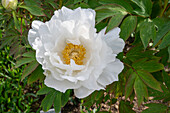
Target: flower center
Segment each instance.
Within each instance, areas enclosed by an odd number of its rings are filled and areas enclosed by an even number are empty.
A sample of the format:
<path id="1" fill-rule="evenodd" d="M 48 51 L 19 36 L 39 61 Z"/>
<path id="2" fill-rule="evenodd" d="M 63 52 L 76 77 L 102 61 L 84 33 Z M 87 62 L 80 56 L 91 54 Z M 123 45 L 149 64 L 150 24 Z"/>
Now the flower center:
<path id="1" fill-rule="evenodd" d="M 84 56 L 86 53 L 86 49 L 82 46 L 84 45 L 75 45 L 71 43 L 68 43 L 65 47 L 63 51 L 62 52 L 63 57 L 66 64 L 70 64 L 70 59 L 73 59 L 74 60 L 76 64 L 81 65 L 83 65 L 83 59 L 86 57 Z"/>

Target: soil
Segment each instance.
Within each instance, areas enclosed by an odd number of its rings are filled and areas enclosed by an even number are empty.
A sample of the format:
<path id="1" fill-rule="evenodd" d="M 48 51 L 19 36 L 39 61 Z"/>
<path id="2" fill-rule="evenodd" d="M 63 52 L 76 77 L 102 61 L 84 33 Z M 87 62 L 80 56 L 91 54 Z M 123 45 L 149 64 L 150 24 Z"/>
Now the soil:
<path id="1" fill-rule="evenodd" d="M 148 102 L 142 103 L 143 104 L 139 107 L 138 108 L 137 102 L 137 98 L 135 97 L 133 101 L 133 102 L 134 105 L 132 109 L 137 113 L 140 113 L 144 110 L 148 108 L 149 107 L 144 106 L 144 104 L 153 103 L 161 103 L 169 105 L 167 104 L 169 103 L 163 103 L 163 101 L 161 100 L 153 100 L 153 97 L 149 97 L 148 100 Z M 79 104 L 75 105 L 74 106 L 73 102 L 71 102 L 69 101 L 64 108 L 63 107 L 61 113 L 81 113 L 80 102 L 78 103 L 78 100 L 77 103 Z M 124 97 L 121 98 L 121 96 L 116 103 L 111 106 L 111 113 L 119 113 L 119 103 L 121 99 L 123 100 L 126 98 Z M 109 101 L 108 101 L 104 103 L 101 103 L 101 107 L 100 111 L 109 111 L 110 107 L 110 105 L 108 105 Z M 84 106 L 82 109 L 83 112 L 88 113 L 88 111 L 84 109 L 86 108 Z M 90 110 L 91 111 L 93 111 L 94 107 L 95 109 L 96 107 L 97 106 L 93 105 Z"/>

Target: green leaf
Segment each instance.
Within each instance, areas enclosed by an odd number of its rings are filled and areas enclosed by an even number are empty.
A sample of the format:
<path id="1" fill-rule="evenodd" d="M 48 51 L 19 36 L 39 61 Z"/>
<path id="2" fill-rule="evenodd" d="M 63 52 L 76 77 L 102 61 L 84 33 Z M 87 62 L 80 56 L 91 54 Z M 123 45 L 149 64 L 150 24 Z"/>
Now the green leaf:
<path id="1" fill-rule="evenodd" d="M 170 90 L 170 75 L 169 77 L 168 73 L 166 73 L 163 69 L 162 74 L 163 78 L 166 85 L 169 90 Z"/>
<path id="2" fill-rule="evenodd" d="M 106 31 L 106 33 L 112 29 L 118 26 L 119 26 L 119 25 L 122 21 L 125 15 L 119 14 L 120 15 L 116 15 L 112 17 L 111 18 L 109 21 Z"/>
<path id="3" fill-rule="evenodd" d="M 59 113 L 61 110 L 61 97 L 62 93 L 58 91 L 56 91 L 56 94 L 54 95 L 56 95 L 54 99 L 54 108 L 56 113 Z"/>
<path id="4" fill-rule="evenodd" d="M 96 92 L 95 100 L 99 100 L 104 94 L 104 91 L 102 90 Z"/>
<path id="5" fill-rule="evenodd" d="M 17 68 L 24 64 L 25 64 L 35 61 L 35 59 L 33 58 L 23 58 L 19 60 L 16 62 L 16 63 L 15 67 Z"/>
<path id="6" fill-rule="evenodd" d="M 137 70 L 139 69 L 140 70 L 144 70 L 150 72 L 154 72 L 159 71 L 164 69 L 164 65 L 160 63 L 159 64 L 156 60 L 152 60 L 146 61 L 146 59 L 142 59 L 138 60 L 138 61 L 133 63 L 132 66 L 134 68 Z"/>
<path id="7" fill-rule="evenodd" d="M 107 111 L 98 111 L 100 112 L 96 112 L 99 113 L 111 113 Z"/>
<path id="8" fill-rule="evenodd" d="M 46 2 L 52 6 L 53 8 L 57 9 L 58 8 L 57 3 L 53 0 L 47 0 L 49 1 L 44 1 Z"/>
<path id="9" fill-rule="evenodd" d="M 74 0 L 74 4 L 84 1 L 82 0 Z"/>
<path id="10" fill-rule="evenodd" d="M 74 7 L 74 9 L 79 7 L 84 8 L 89 8 L 91 7 L 87 4 L 82 2 L 81 3 L 74 5 L 73 9 Z"/>
<path id="11" fill-rule="evenodd" d="M 147 104 L 144 105 L 148 107 L 149 107 L 149 108 L 141 112 L 144 113 L 166 113 L 166 112 L 168 108 L 169 107 L 163 104 L 151 103 Z"/>
<path id="12" fill-rule="evenodd" d="M 22 5 L 17 7 L 22 8 L 23 8 L 29 11 L 32 15 L 39 16 L 44 16 L 44 13 L 42 12 L 42 8 L 39 7 L 35 5 Z"/>
<path id="13" fill-rule="evenodd" d="M 30 52 L 27 52 L 21 55 L 24 57 L 36 58 L 35 57 L 35 55 L 36 53 L 32 51 L 28 51 Z"/>
<path id="14" fill-rule="evenodd" d="M 154 51 L 150 50 L 143 51 L 145 50 L 143 50 L 143 46 L 140 45 L 142 44 L 138 44 L 137 46 L 131 48 L 126 55 L 128 59 L 132 61 L 133 62 L 134 62 L 140 59 L 145 58 L 149 59 L 150 60 L 155 60 L 159 61 L 160 59 L 160 58 L 153 55 L 154 53 Z"/>
<path id="15" fill-rule="evenodd" d="M 163 84 L 161 84 L 161 89 L 162 87 L 163 92 L 162 92 L 155 90 L 152 89 L 148 87 L 149 93 L 150 91 L 149 96 L 155 97 L 154 98 L 154 100 L 163 100 L 165 102 L 170 101 L 170 90 L 168 90 L 167 86 L 166 86 Z"/>
<path id="16" fill-rule="evenodd" d="M 148 98 L 148 93 L 146 85 L 145 85 L 141 79 L 137 76 L 135 81 L 134 86 L 135 93 L 137 97 L 138 102 L 137 100 L 138 104 L 139 107 L 143 101 L 144 96 L 147 100 Z"/>
<path id="17" fill-rule="evenodd" d="M 132 110 L 133 106 L 132 104 L 131 106 L 129 102 L 125 102 L 122 100 L 121 99 L 119 106 L 119 112 L 122 113 L 134 113 L 136 112 Z"/>
<path id="18" fill-rule="evenodd" d="M 39 65 L 28 78 L 27 84 L 28 82 L 28 84 L 32 84 L 32 83 L 37 81 L 38 79 L 42 80 L 40 79 L 44 78 L 42 66 L 40 65 Z"/>
<path id="19" fill-rule="evenodd" d="M 0 46 L 0 50 L 1 49 L 5 46 L 10 43 L 14 40 L 16 36 L 6 36 L 8 37 L 3 37 L 3 40 L 1 40 L 2 42 Z"/>
<path id="20" fill-rule="evenodd" d="M 170 62 L 170 45 L 168 48 L 169 57 L 168 62 Z"/>
<path id="21" fill-rule="evenodd" d="M 136 79 L 137 75 L 136 72 L 133 72 L 128 79 L 127 84 L 126 82 L 125 93 L 125 99 L 126 99 L 132 94 L 133 90 L 134 83 Z"/>
<path id="22" fill-rule="evenodd" d="M 52 91 L 54 91 L 54 89 L 46 86 L 45 86 L 39 90 L 36 94 L 37 95 L 42 95 L 47 94 Z"/>
<path id="23" fill-rule="evenodd" d="M 26 67 L 25 68 L 22 75 L 21 80 L 21 81 L 27 76 L 33 72 L 37 67 L 39 64 L 38 65 L 37 61 L 33 61 L 35 62 L 32 62 Z"/>
<path id="24" fill-rule="evenodd" d="M 162 49 L 167 47 L 170 46 L 170 32 L 168 32 L 164 37 L 159 47 L 159 49 Z"/>
<path id="25" fill-rule="evenodd" d="M 88 0 L 88 5 L 93 9 L 99 6 L 100 6 L 100 3 L 99 5 L 98 0 Z"/>
<path id="26" fill-rule="evenodd" d="M 156 46 L 158 43 L 163 37 L 164 36 L 168 33 L 166 32 L 169 32 L 170 30 L 170 26 L 169 28 L 170 24 L 170 20 L 169 22 L 167 22 L 161 27 L 157 29 L 159 29 L 157 33 L 157 35 L 154 41 L 153 46 Z"/>
<path id="27" fill-rule="evenodd" d="M 152 11 L 152 1 L 150 0 L 130 0 L 135 3 L 139 8 L 136 8 L 134 11 L 135 13 L 142 16 L 149 17 Z"/>
<path id="28" fill-rule="evenodd" d="M 113 5 L 104 5 L 106 6 L 101 6 L 96 8 L 96 19 L 97 23 L 98 23 L 107 18 L 112 16 L 119 15 L 119 14 L 126 15 L 127 13 L 125 9 L 119 6 Z"/>
<path id="29" fill-rule="evenodd" d="M 143 81 L 145 84 L 154 89 L 162 92 L 162 90 L 160 86 L 160 83 L 149 73 L 145 71 L 141 70 L 137 70 L 137 72 L 139 76 Z"/>
<path id="30" fill-rule="evenodd" d="M 37 5 L 39 8 L 41 5 L 41 1 L 39 0 L 34 1 L 36 0 L 24 0 L 24 3 L 27 5 L 34 6 L 32 5 Z"/>
<path id="31" fill-rule="evenodd" d="M 45 98 L 43 99 L 41 103 L 41 107 L 43 108 L 43 111 L 48 111 L 51 107 L 53 103 L 54 99 L 56 95 L 56 91 L 55 90 L 47 94 Z"/>
<path id="32" fill-rule="evenodd" d="M 107 23 L 105 22 L 101 22 L 96 25 L 97 32 L 101 31 L 103 29 L 107 26 Z"/>
<path id="33" fill-rule="evenodd" d="M 131 34 L 135 29 L 137 24 L 137 17 L 135 16 L 129 16 L 125 18 L 120 27 L 121 28 L 120 37 L 125 40 L 127 40 Z"/>
<path id="34" fill-rule="evenodd" d="M 127 2 L 124 0 L 99 0 L 99 3 L 104 4 L 116 4 L 120 5 L 126 9 L 127 11 L 131 13 L 133 10 L 132 6 Z"/>
<path id="35" fill-rule="evenodd" d="M 150 40 L 150 39 L 154 40 L 156 36 L 156 30 L 154 25 L 153 22 L 152 22 L 147 21 L 143 22 L 140 28 L 140 37 L 144 46 L 145 50 L 146 49 Z"/>
<path id="36" fill-rule="evenodd" d="M 61 105 L 63 108 L 68 101 L 70 96 L 71 90 L 67 90 L 66 92 L 62 94 L 61 99 Z"/>

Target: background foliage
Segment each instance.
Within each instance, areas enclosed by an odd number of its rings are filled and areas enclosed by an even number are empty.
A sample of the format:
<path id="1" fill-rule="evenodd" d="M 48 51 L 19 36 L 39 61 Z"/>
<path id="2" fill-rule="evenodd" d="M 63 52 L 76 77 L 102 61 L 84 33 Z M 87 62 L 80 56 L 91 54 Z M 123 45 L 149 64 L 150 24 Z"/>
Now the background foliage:
<path id="1" fill-rule="evenodd" d="M 108 101 L 110 106 L 114 104 L 119 100 L 119 113 L 129 113 L 134 112 L 132 108 L 134 98 L 137 97 L 137 102 L 139 109 L 142 103 L 148 101 L 148 97 L 154 97 L 155 100 L 161 100 L 165 103 L 170 102 L 170 76 L 168 72 L 169 70 L 170 54 L 170 9 L 170 0 L 35 0 L 20 0 L 17 9 L 11 11 L 5 10 L 0 4 L 0 47 L 1 51 L 0 56 L 0 92 L 1 94 L 0 99 L 1 107 L 0 112 L 14 111 L 19 112 L 29 112 L 32 104 L 36 100 L 34 97 L 38 98 L 37 95 L 46 95 L 42 101 L 41 106 L 44 111 L 48 110 L 53 106 L 56 112 L 60 111 L 72 96 L 73 92 L 69 90 L 64 94 L 53 89 L 46 87 L 43 83 L 44 77 L 42 68 L 37 62 L 35 58 L 35 51 L 31 49 L 30 45 L 28 44 L 27 37 L 28 31 L 31 27 L 32 20 L 39 20 L 44 22 L 49 20 L 55 10 L 59 9 L 63 6 L 73 9 L 78 7 L 95 9 L 96 13 L 96 28 L 98 32 L 105 27 L 107 27 L 106 32 L 118 26 L 121 28 L 120 36 L 126 43 L 126 45 L 123 52 L 118 55 L 118 58 L 123 62 L 125 67 L 123 71 L 119 76 L 119 81 L 113 83 L 107 86 L 106 90 L 96 91 L 86 98 L 81 101 L 81 105 L 91 113 L 90 109 L 95 103 L 97 112 L 104 113 L 111 112 L 111 106 L 109 111 L 102 112 L 100 108 L 102 103 Z M 169 104 L 152 103 L 144 105 L 150 107 L 143 111 L 145 113 L 165 113 L 169 111 Z M 37 83 L 38 80 L 40 90 L 36 93 L 31 93 L 23 94 L 23 88 L 29 84 Z M 32 89 L 36 91 L 36 88 Z M 124 95 L 126 99 L 123 99 Z"/>

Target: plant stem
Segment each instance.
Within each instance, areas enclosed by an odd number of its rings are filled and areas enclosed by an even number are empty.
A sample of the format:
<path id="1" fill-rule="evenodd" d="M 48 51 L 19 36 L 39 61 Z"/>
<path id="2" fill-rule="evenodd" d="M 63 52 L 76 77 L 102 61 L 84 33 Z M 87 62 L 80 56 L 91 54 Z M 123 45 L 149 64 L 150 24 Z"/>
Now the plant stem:
<path id="1" fill-rule="evenodd" d="M 62 0 L 59 0 L 59 9 L 61 9 L 62 5 Z"/>
<path id="2" fill-rule="evenodd" d="M 164 6 L 160 14 L 160 17 L 162 17 L 168 4 L 168 0 L 164 0 Z"/>

